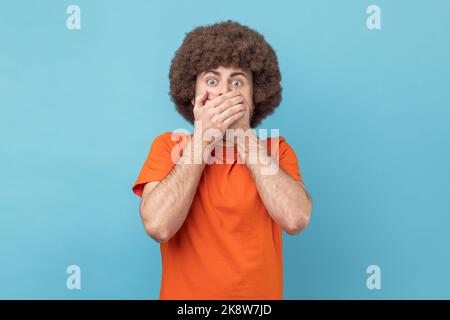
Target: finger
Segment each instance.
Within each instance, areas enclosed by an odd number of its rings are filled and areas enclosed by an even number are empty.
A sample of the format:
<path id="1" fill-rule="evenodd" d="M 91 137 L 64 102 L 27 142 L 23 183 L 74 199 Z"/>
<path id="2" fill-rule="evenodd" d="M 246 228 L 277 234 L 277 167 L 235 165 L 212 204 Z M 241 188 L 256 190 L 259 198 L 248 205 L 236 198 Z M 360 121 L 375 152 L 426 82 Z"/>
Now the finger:
<path id="1" fill-rule="evenodd" d="M 223 96 L 227 99 L 232 98 L 236 96 L 241 95 L 240 91 L 236 90 L 233 90 L 229 92 L 222 95 Z"/>
<path id="2" fill-rule="evenodd" d="M 243 104 L 237 104 L 227 109 L 218 116 L 219 121 L 223 121 L 228 118 L 239 112 L 244 111 L 245 111 L 245 105 Z"/>
<path id="3" fill-rule="evenodd" d="M 223 103 L 227 100 L 236 96 L 240 95 L 240 92 L 238 91 L 232 91 L 225 94 L 223 94 L 214 98 L 207 103 L 208 107 L 216 107 Z"/>
<path id="4" fill-rule="evenodd" d="M 226 128 L 227 128 L 233 123 L 239 119 L 244 115 L 244 111 L 239 111 L 241 112 L 236 113 L 225 120 L 223 122 Z"/>
<path id="5" fill-rule="evenodd" d="M 241 95 L 235 97 L 227 99 L 222 103 L 219 105 L 214 107 L 212 106 L 210 107 L 214 112 L 219 114 L 226 110 L 227 109 L 234 106 L 234 105 L 243 103 L 244 101 Z"/>
<path id="6" fill-rule="evenodd" d="M 195 102 L 194 107 L 202 107 L 208 96 L 208 94 L 207 90 L 204 90 L 199 96 L 195 97 Z"/>
<path id="7" fill-rule="evenodd" d="M 216 107 L 217 112 L 221 113 L 237 104 L 241 104 L 245 101 L 242 95 L 239 95 L 232 98 L 230 98 L 220 105 Z"/>

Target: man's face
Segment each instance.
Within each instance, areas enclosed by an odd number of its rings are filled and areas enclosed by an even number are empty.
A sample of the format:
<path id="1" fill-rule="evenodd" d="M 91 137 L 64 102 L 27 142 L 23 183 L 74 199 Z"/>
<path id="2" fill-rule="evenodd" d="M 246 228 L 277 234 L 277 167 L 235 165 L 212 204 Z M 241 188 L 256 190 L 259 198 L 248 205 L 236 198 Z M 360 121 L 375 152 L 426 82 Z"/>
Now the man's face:
<path id="1" fill-rule="evenodd" d="M 253 106 L 253 84 L 252 73 L 248 71 L 239 68 L 218 66 L 219 68 L 207 70 L 197 75 L 195 90 L 195 96 L 200 95 L 204 90 L 208 90 L 208 100 L 211 100 L 215 97 L 231 91 L 236 90 L 240 92 L 248 103 L 251 109 Z"/>

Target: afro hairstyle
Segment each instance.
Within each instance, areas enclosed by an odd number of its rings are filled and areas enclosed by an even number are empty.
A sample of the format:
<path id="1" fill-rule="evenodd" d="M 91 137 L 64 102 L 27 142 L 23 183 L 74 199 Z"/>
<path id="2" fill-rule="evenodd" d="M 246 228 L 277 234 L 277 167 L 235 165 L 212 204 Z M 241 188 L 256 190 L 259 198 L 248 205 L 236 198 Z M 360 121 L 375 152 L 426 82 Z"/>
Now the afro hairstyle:
<path id="1" fill-rule="evenodd" d="M 177 111 L 190 123 L 194 123 L 193 107 L 191 102 L 195 94 L 195 86 L 197 75 L 207 70 L 216 68 L 220 66 L 240 68 L 251 72 L 253 76 L 253 102 L 254 108 L 250 124 L 252 128 L 257 127 L 263 119 L 272 114 L 281 101 L 281 75 L 278 64 L 276 53 L 260 33 L 248 27 L 230 20 L 206 26 L 199 26 L 187 34 L 172 60 L 169 74 L 171 99 L 175 103 Z"/>

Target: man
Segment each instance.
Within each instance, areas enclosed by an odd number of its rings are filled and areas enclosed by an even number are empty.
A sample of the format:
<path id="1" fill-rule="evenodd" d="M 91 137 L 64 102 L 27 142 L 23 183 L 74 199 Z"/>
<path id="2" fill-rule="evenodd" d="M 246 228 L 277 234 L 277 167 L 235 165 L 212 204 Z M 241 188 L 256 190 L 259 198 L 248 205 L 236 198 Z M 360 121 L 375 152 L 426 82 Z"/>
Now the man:
<path id="1" fill-rule="evenodd" d="M 252 130 L 279 105 L 281 98 L 280 74 L 275 52 L 258 32 L 231 21 L 195 28 L 187 35 L 172 62 L 170 73 L 171 96 L 180 114 L 194 125 L 194 133 L 189 135 L 166 132 L 155 139 L 142 169 L 133 187 L 133 192 L 142 197 L 140 212 L 145 229 L 152 238 L 160 243 L 162 259 L 162 276 L 160 299 L 282 299 L 282 230 L 291 235 L 297 234 L 308 225 L 311 213 L 311 200 L 302 181 L 295 153 L 283 137 L 261 140 Z M 245 140 L 232 133 L 245 132 Z M 269 167 L 280 169 L 263 172 Z"/>

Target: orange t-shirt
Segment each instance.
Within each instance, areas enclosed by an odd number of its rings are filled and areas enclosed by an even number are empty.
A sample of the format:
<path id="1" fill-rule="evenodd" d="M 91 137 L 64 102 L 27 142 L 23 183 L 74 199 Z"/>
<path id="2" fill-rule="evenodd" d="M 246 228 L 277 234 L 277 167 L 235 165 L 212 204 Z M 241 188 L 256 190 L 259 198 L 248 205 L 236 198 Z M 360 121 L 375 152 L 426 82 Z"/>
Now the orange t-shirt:
<path id="1" fill-rule="evenodd" d="M 172 238 L 160 245 L 162 261 L 162 277 L 160 293 L 160 299 L 282 299 L 282 229 L 271 217 L 264 206 L 253 180 L 245 164 L 238 163 L 236 159 L 234 163 L 216 163 L 205 165 L 198 187 L 189 212 L 182 226 Z M 153 181 L 160 181 L 165 178 L 174 166 L 171 156 L 172 149 L 186 138 L 179 134 L 173 140 L 171 132 L 166 132 L 157 137 L 153 142 L 148 156 L 133 187 L 133 191 L 140 197 L 146 183 Z M 279 166 L 297 181 L 302 181 L 295 153 L 282 136 L 278 138 Z M 271 143 L 267 143 L 269 154 L 275 157 L 270 151 Z M 236 147 L 231 147 L 234 151 L 234 158 L 237 159 Z"/>

